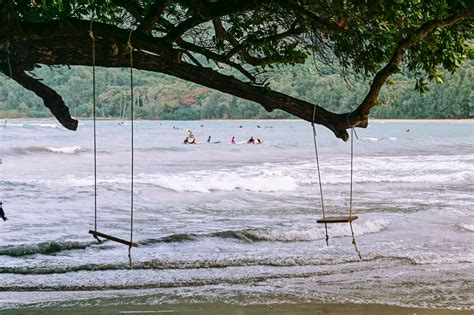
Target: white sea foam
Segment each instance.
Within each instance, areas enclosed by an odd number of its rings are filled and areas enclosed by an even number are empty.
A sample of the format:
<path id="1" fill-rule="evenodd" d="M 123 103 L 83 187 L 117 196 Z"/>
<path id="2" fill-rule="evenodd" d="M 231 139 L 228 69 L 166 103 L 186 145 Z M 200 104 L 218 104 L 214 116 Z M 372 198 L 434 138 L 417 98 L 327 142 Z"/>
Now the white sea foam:
<path id="1" fill-rule="evenodd" d="M 46 148 L 52 152 L 56 153 L 73 154 L 81 151 L 81 147 L 77 146 L 68 146 L 64 147 L 48 147 Z"/>
<path id="2" fill-rule="evenodd" d="M 19 124 L 7 122 L 5 125 L 5 126 L 10 127 L 22 127 L 25 125 L 23 124 Z"/>
<path id="3" fill-rule="evenodd" d="M 474 232 L 474 224 L 459 223 L 461 224 L 457 225 L 462 229 L 467 231 Z"/>
<path id="4" fill-rule="evenodd" d="M 192 192 L 209 193 L 215 191 L 227 191 L 242 190 L 258 192 L 283 192 L 294 191 L 301 187 L 317 184 L 318 181 L 313 160 L 293 163 L 267 163 L 256 165 L 239 167 L 230 169 L 226 168 L 188 172 L 160 173 L 138 173 L 134 179 L 137 184 L 151 185 L 178 192 Z M 474 170 L 469 161 L 463 158 L 441 157 L 420 158 L 416 157 L 372 157 L 370 158 L 360 158 L 360 163 L 355 169 L 354 183 L 394 183 L 398 182 L 415 183 L 439 183 L 465 180 L 471 178 Z M 328 164 L 322 165 L 322 178 L 323 184 L 344 184 L 349 182 L 350 170 L 345 160 L 335 158 Z M 100 184 L 128 184 L 128 178 L 116 175 L 98 179 Z M 68 183 L 73 186 L 87 186 L 93 183 L 92 178 L 70 178 Z M 54 152 L 69 153 L 75 153 L 80 151 L 80 147 L 56 148 Z"/>
<path id="5" fill-rule="evenodd" d="M 311 229 L 283 230 L 259 230 L 246 233 L 252 233 L 255 239 L 271 241 L 282 241 L 286 242 L 291 241 L 309 241 L 323 239 L 325 238 L 325 231 L 323 225 L 318 225 L 317 228 Z M 354 230 L 356 235 L 361 235 L 380 232 L 390 224 L 390 220 L 377 219 L 379 220 L 371 220 L 355 224 L 354 225 Z M 340 237 L 351 236 L 350 226 L 346 225 L 332 225 L 328 227 L 331 237 Z"/>
<path id="6" fill-rule="evenodd" d="M 295 190 L 298 186 L 296 180 L 288 174 L 283 174 L 280 172 L 266 169 L 259 171 L 251 168 L 234 171 L 230 170 L 208 171 L 200 171 L 191 173 L 171 174 L 164 176 L 159 174 L 153 175 L 148 175 L 142 174 L 137 177 L 137 181 L 146 184 L 151 184 L 162 188 L 180 192 L 199 192 L 206 193 L 214 191 L 221 191 L 244 190 L 259 192 L 266 192 L 289 191 Z"/>
<path id="7" fill-rule="evenodd" d="M 59 128 L 59 125 L 54 123 L 50 124 L 46 123 L 34 123 L 30 125 L 33 126 L 47 128 L 55 128 L 53 129 Z"/>
<path id="8" fill-rule="evenodd" d="M 27 154 L 34 153 L 32 154 L 41 153 L 55 153 L 72 154 L 77 153 L 82 151 L 81 147 L 77 146 L 55 147 L 54 147 L 29 146 L 31 147 L 19 147 L 13 148 L 13 152 L 21 154 Z"/>

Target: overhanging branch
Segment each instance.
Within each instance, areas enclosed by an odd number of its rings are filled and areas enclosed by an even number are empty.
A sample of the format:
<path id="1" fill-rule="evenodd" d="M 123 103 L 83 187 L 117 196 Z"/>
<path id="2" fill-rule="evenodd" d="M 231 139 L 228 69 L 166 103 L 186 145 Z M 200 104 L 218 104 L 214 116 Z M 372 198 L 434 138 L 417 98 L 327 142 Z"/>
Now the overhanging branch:
<path id="1" fill-rule="evenodd" d="M 68 129 L 72 130 L 76 130 L 78 126 L 78 121 L 74 119 L 70 116 L 69 109 L 65 104 L 61 96 L 52 89 L 45 85 L 39 81 L 29 76 L 23 71 L 12 71 L 12 79 L 17 82 L 25 88 L 33 92 L 41 98 L 43 99 L 44 104 L 58 120 L 62 125 Z"/>
<path id="2" fill-rule="evenodd" d="M 412 33 L 407 37 L 399 41 L 398 45 L 395 49 L 390 61 L 375 76 L 368 93 L 362 102 L 354 112 L 354 115 L 361 117 L 367 117 L 372 107 L 376 105 L 377 98 L 383 85 L 390 75 L 397 71 L 407 49 L 411 47 L 436 29 L 450 27 L 463 20 L 474 19 L 474 11 L 468 11 L 463 13 L 452 16 L 440 21 L 438 20 L 426 23 Z"/>

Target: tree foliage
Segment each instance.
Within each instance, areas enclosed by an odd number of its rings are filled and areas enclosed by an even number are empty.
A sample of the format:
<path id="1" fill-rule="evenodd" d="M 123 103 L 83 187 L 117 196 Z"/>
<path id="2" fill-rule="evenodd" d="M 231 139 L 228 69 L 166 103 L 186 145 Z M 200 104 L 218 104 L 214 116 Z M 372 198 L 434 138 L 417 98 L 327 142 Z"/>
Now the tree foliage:
<path id="1" fill-rule="evenodd" d="M 77 123 L 71 119 L 62 99 L 56 92 L 26 73 L 40 64 L 53 65 L 92 65 L 91 39 L 88 32 L 91 28 L 96 47 L 96 65 L 108 67 L 126 67 L 129 63 L 130 50 L 127 42 L 129 38 L 133 49 L 135 68 L 164 73 L 261 104 L 268 111 L 280 109 L 309 121 L 313 120 L 331 129 L 336 136 L 346 140 L 348 136 L 346 129 L 352 127 L 365 127 L 370 110 L 375 106 L 382 87 L 390 75 L 400 72 L 414 76 L 416 88 L 422 92 L 427 90 L 427 81 L 443 82 L 443 73 L 456 71 L 469 51 L 468 41 L 472 38 L 474 13 L 472 1 L 446 0 L 433 1 L 411 0 L 374 0 L 370 1 L 324 0 L 177 0 L 98 0 L 94 1 L 76 0 L 9 1 L 0 0 L 0 63 L 5 74 L 43 98 L 45 104 L 66 127 L 76 129 Z M 302 64 L 309 58 L 314 58 L 327 65 L 340 68 L 344 76 L 356 75 L 372 81 L 366 95 L 359 103 L 345 104 L 348 112 L 336 114 L 325 109 L 326 104 L 316 105 L 273 90 L 269 80 L 274 74 L 274 69 L 284 65 Z"/>

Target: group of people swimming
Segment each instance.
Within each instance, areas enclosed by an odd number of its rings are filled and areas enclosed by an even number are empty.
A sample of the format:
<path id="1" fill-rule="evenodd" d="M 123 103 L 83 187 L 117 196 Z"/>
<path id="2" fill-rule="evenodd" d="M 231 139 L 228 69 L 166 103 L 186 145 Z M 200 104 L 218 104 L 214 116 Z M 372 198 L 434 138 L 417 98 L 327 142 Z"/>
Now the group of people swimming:
<path id="1" fill-rule="evenodd" d="M 264 143 L 259 139 L 258 138 L 255 140 L 252 135 L 249 140 L 247 140 L 246 144 L 259 144 Z M 231 142 L 231 144 L 236 144 L 235 137 L 232 137 Z"/>
<path id="2" fill-rule="evenodd" d="M 188 132 L 187 136 L 184 140 L 183 143 L 186 144 L 197 144 L 195 137 L 192 131 L 190 130 L 186 131 Z M 242 143 L 253 144 L 259 144 L 264 143 L 259 139 L 257 137 L 256 141 L 252 135 L 247 141 Z M 230 142 L 232 144 L 237 144 L 236 139 L 235 141 L 235 136 L 233 136 Z M 209 136 L 207 140 L 207 143 L 211 143 L 211 142 L 211 136 Z M 214 141 L 213 143 L 220 143 L 220 141 Z"/>

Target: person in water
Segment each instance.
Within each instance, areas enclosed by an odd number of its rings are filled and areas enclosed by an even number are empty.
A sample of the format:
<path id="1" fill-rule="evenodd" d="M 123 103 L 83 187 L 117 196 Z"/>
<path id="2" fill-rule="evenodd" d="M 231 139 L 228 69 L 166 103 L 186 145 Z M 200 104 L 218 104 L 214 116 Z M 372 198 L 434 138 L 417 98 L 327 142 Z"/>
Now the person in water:
<path id="1" fill-rule="evenodd" d="M 188 135 L 185 139 L 183 143 L 186 144 L 194 144 L 195 142 L 195 138 L 193 132 L 190 130 L 188 130 Z"/>
<path id="2" fill-rule="evenodd" d="M 236 144 L 235 137 L 233 136 L 231 140 L 231 144 Z"/>
<path id="3" fill-rule="evenodd" d="M 0 202 L 0 218 L 4 219 L 2 220 L 5 221 L 9 219 L 5 216 L 5 213 L 3 209 L 2 202 Z"/>
<path id="4" fill-rule="evenodd" d="M 211 141 L 211 136 L 209 136 L 207 140 L 207 143 L 210 143 Z"/>
<path id="5" fill-rule="evenodd" d="M 253 137 L 252 135 L 251 137 L 247 142 L 247 144 L 254 144 L 255 142 L 254 138 Z"/>
<path id="6" fill-rule="evenodd" d="M 260 144 L 263 142 L 259 139 L 257 139 L 256 144 Z"/>

